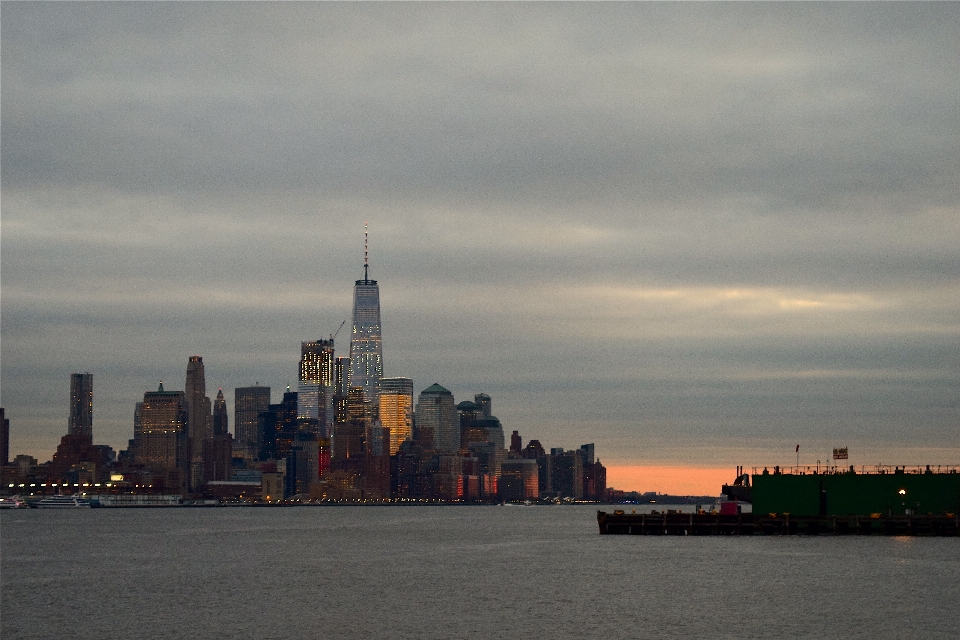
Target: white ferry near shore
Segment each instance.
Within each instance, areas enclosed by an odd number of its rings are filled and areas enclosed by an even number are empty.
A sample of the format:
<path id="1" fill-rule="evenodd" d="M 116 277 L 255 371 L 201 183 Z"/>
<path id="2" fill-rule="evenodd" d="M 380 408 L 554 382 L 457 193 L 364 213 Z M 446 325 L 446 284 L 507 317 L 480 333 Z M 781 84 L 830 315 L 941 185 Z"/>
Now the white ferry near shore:
<path id="1" fill-rule="evenodd" d="M 47 496 L 32 505 L 37 508 L 90 508 L 91 502 L 88 498 L 77 495 L 68 496 L 64 495 L 59 495 L 55 496 Z"/>
<path id="2" fill-rule="evenodd" d="M 93 506 L 104 508 L 135 507 L 170 507 L 183 506 L 183 498 L 179 495 L 135 494 L 102 494 L 96 497 Z"/>

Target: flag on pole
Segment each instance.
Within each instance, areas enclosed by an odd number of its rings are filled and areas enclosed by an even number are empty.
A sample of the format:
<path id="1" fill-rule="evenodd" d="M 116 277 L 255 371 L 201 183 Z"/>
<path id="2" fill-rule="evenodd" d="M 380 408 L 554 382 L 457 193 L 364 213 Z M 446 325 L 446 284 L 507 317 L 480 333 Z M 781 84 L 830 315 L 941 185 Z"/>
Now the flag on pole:
<path id="1" fill-rule="evenodd" d="M 796 447 L 796 452 L 799 452 L 799 444 L 797 444 Z"/>

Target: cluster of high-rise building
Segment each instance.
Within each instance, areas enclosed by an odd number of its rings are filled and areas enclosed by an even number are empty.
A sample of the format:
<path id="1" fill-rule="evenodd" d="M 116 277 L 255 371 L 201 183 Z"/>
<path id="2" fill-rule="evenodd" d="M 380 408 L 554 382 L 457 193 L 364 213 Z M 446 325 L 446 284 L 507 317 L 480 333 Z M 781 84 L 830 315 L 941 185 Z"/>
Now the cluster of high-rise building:
<path id="1" fill-rule="evenodd" d="M 208 482 L 228 481 L 232 474 L 232 437 L 228 429 L 228 411 L 222 388 L 213 403 L 206 394 L 205 372 L 202 357 L 193 354 L 188 361 L 184 391 L 166 391 L 161 383 L 158 390 L 144 393 L 142 402 L 137 402 L 134 413 L 134 437 L 121 455 L 119 467 L 143 481 L 137 483 L 178 490 L 185 493 L 200 493 Z"/>
<path id="2" fill-rule="evenodd" d="M 135 406 L 133 438 L 118 457 L 107 447 L 92 444 L 92 374 L 71 374 L 69 428 L 52 460 L 44 466 L 24 455 L 9 465 L 5 454 L 3 488 L 15 492 L 32 478 L 48 485 L 98 486 L 100 490 L 169 493 L 220 499 L 259 499 L 382 500 L 388 498 L 461 501 L 537 500 L 542 498 L 605 499 L 605 469 L 595 457 L 592 443 L 572 452 L 554 448 L 547 452 L 536 439 L 524 446 L 516 430 L 507 446 L 502 425 L 492 413 L 492 398 L 483 392 L 457 405 L 451 392 L 439 384 L 432 384 L 414 397 L 413 380 L 401 377 L 384 378 L 378 281 L 369 279 L 369 260 L 365 236 L 364 278 L 355 282 L 349 356 L 336 357 L 334 337 L 302 342 L 297 390 L 287 389 L 275 404 L 267 386 L 238 387 L 234 392 L 234 433 L 228 430 L 228 408 L 221 388 L 212 402 L 207 394 L 203 358 L 193 354 L 188 360 L 183 391 L 167 391 L 161 382 L 157 391 L 147 391 Z"/>

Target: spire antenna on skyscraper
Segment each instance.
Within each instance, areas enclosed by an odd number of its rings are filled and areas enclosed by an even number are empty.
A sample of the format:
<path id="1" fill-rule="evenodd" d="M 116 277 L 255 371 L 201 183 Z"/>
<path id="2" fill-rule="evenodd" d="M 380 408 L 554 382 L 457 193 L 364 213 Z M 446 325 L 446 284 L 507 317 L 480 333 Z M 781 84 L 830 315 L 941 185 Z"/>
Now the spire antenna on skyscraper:
<path id="1" fill-rule="evenodd" d="M 369 265 L 368 260 L 368 222 L 365 222 L 364 243 L 364 282 L 367 283 L 369 282 L 368 275 L 368 269 Z"/>

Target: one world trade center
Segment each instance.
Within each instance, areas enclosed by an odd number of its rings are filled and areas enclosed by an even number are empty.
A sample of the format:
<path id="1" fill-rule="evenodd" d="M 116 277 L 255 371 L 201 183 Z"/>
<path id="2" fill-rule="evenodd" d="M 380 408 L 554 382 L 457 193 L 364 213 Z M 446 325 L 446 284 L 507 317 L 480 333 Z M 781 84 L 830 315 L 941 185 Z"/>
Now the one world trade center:
<path id="1" fill-rule="evenodd" d="M 378 281 L 369 279 L 368 242 L 368 232 L 365 224 L 364 253 L 364 279 L 355 281 L 353 311 L 353 320 L 350 349 L 349 387 L 363 387 L 365 401 L 377 404 L 379 397 L 380 381 L 383 376 L 382 343 Z"/>

